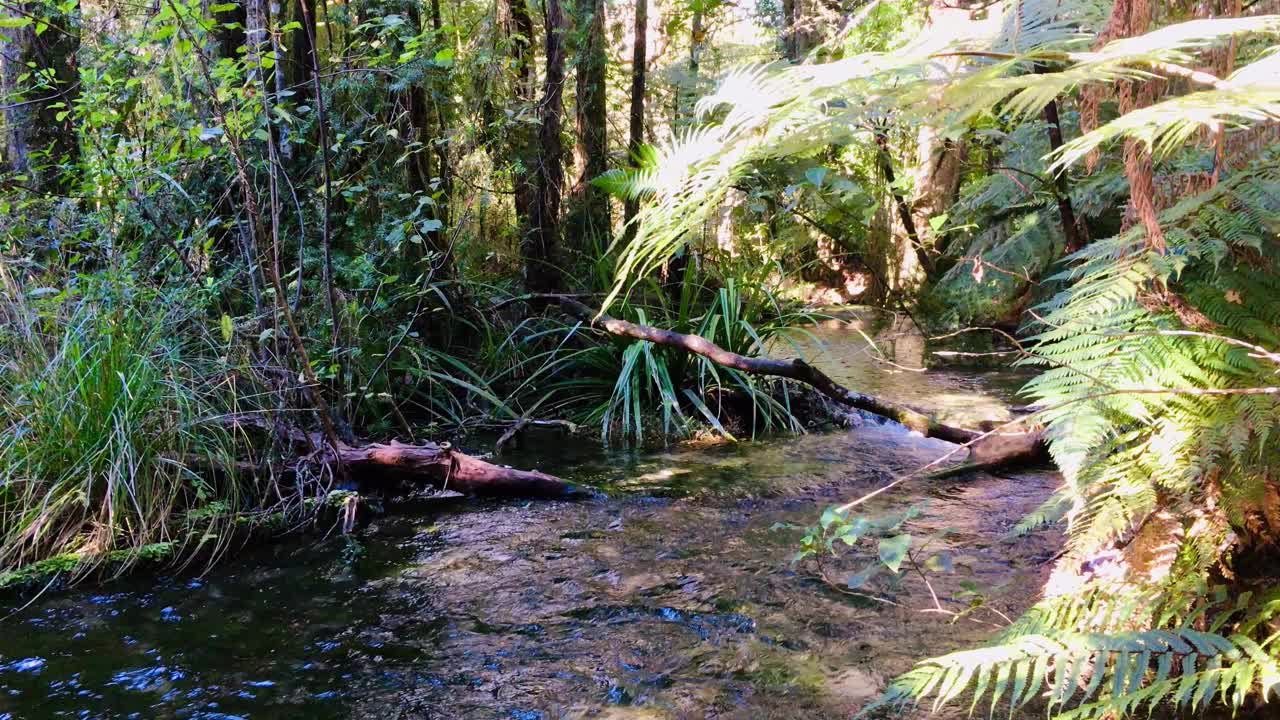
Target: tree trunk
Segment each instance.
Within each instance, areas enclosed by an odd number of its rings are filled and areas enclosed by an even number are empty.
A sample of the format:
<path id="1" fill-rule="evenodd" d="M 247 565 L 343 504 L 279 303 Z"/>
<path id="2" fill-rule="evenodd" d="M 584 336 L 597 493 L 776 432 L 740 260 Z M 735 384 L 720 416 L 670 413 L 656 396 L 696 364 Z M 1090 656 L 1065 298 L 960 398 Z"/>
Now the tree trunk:
<path id="1" fill-rule="evenodd" d="M 444 229 L 450 227 L 450 214 L 453 184 L 453 172 L 449 155 L 450 147 L 449 138 L 451 109 L 447 100 L 452 95 L 448 85 L 451 81 L 451 73 L 446 73 L 444 91 L 436 94 L 436 100 L 434 104 L 437 134 L 434 147 L 442 200 L 438 205 L 437 218 L 442 224 L 441 230 L 436 232 L 435 244 L 442 255 L 442 260 L 447 277 L 452 277 L 454 272 L 452 253 L 445 240 Z M 442 31 L 443 25 L 440 0 L 431 0 L 430 4 L 432 29 L 438 42 L 447 37 Z"/>
<path id="2" fill-rule="evenodd" d="M 299 7 L 304 14 L 302 31 L 309 35 L 311 67 L 310 71 L 312 98 L 314 103 L 321 156 L 322 207 L 321 228 L 322 280 L 325 291 L 325 304 L 331 327 L 331 348 L 336 352 L 342 345 L 341 307 L 338 299 L 332 259 L 332 173 L 328 123 L 321 83 L 321 72 L 318 53 L 314 50 L 317 46 L 315 7 L 304 2 Z"/>
<path id="3" fill-rule="evenodd" d="M 294 94 L 292 98 L 294 105 L 308 105 L 311 101 L 314 82 L 313 77 L 313 68 L 319 64 L 314 56 L 317 51 L 315 43 L 316 33 L 316 0 L 295 0 L 292 4 L 291 20 L 302 26 L 291 31 L 288 37 L 287 72 L 287 83 Z"/>
<path id="4" fill-rule="evenodd" d="M 60 165 L 75 162 L 80 154 L 72 109 L 78 94 L 77 54 L 80 47 L 81 18 L 78 2 L 65 12 L 53 9 L 45 2 L 25 2 L 11 7 L 9 12 L 34 21 L 24 27 L 7 29 L 0 36 L 0 99 L 3 104 L 5 164 L 10 171 L 27 176 L 26 185 L 37 193 L 66 194 L 71 183 L 71 175 L 61 172 Z M 36 34 L 36 23 L 47 24 L 43 33 Z M 46 72 L 52 76 L 49 83 L 39 80 Z"/>
<path id="5" fill-rule="evenodd" d="M 530 218 L 530 227 L 526 228 L 522 240 L 522 253 L 525 264 L 525 286 L 532 292 L 545 292 L 559 289 L 562 281 L 560 270 L 555 261 L 560 231 L 559 217 L 563 186 L 563 152 L 560 139 L 563 108 L 563 92 L 565 57 L 563 33 L 564 15 L 560 0 L 546 0 L 544 17 L 546 66 L 542 98 L 539 104 L 540 125 L 538 136 L 538 154 L 534 175 L 534 188 Z"/>
<path id="6" fill-rule="evenodd" d="M 821 12 L 806 12 L 805 0 L 782 0 L 784 56 L 793 63 L 800 63 L 817 44 L 817 32 L 827 20 L 821 19 Z"/>
<path id="7" fill-rule="evenodd" d="M 795 16 L 798 11 L 797 0 L 782 0 L 781 14 L 782 18 L 782 36 L 784 57 L 793 62 L 798 61 L 798 52 L 796 42 Z"/>
<path id="8" fill-rule="evenodd" d="M 288 99 L 288 78 L 285 70 L 286 66 L 284 48 L 281 43 L 279 29 L 287 23 L 283 15 L 283 7 L 280 0 L 269 0 L 268 7 L 269 25 L 275 25 L 275 30 L 269 33 L 270 49 L 276 59 L 272 72 L 272 91 L 275 96 L 272 104 L 278 107 Z M 272 128 L 273 138 L 279 150 L 281 158 L 287 163 L 292 160 L 293 156 L 289 127 L 282 123 L 273 123 Z"/>
<path id="9" fill-rule="evenodd" d="M 673 128 L 677 129 L 691 126 L 695 124 L 696 103 L 700 96 L 701 74 L 701 62 L 708 36 L 705 24 L 705 13 L 695 5 L 690 19 L 689 34 L 689 54 L 686 77 L 681 78 L 677 77 L 672 97 L 673 103 Z"/>
<path id="10" fill-rule="evenodd" d="M 946 138 L 943 126 L 926 123 L 919 128 L 917 135 L 913 193 L 911 207 L 922 266 L 932 273 L 932 258 L 943 256 L 945 248 L 942 239 L 929 223 L 933 218 L 947 212 L 958 199 L 967 151 L 965 141 Z M 929 21 L 923 32 L 953 33 L 971 23 L 969 11 L 957 8 L 954 3 L 944 3 L 939 0 L 930 0 L 928 11 Z M 930 90 L 927 96 L 929 102 L 944 105 L 942 83 L 959 71 L 963 61 L 957 57 L 948 57 L 932 63 L 926 73 L 928 80 L 937 82 L 937 89 Z"/>
<path id="11" fill-rule="evenodd" d="M 611 228 L 609 199 L 607 193 L 590 182 L 608 170 L 607 84 L 606 79 L 607 62 L 605 28 L 605 0 L 578 0 L 576 9 L 577 35 L 581 43 L 577 53 L 576 88 L 576 129 L 575 162 L 579 174 L 570 195 L 572 209 L 566 221 L 567 243 L 586 255 L 592 255 L 594 244 L 601 249 L 608 247 Z"/>
<path id="12" fill-rule="evenodd" d="M 648 0 L 636 0 L 629 123 L 628 161 L 634 165 L 644 139 L 645 97 L 646 85 Z M 629 243 L 635 236 L 635 229 L 632 223 L 639 210 L 639 199 L 628 197 L 624 203 L 624 240 Z"/>
<path id="13" fill-rule="evenodd" d="M 898 244 L 904 244 L 908 247 L 896 249 L 895 254 L 899 266 L 896 270 L 896 289 L 912 285 L 915 268 L 911 266 L 910 260 L 914 259 L 916 265 L 927 275 L 932 271 L 932 260 L 923 245 L 915 223 L 912 207 L 896 184 L 897 180 L 892 158 L 888 150 L 888 140 L 882 128 L 876 130 L 877 155 L 881 170 L 890 193 L 902 227 L 903 236 L 895 238 Z"/>
<path id="14" fill-rule="evenodd" d="M 922 125 L 917 136 L 917 161 L 914 180 L 914 194 L 911 204 L 915 233 L 928 235 L 935 253 L 940 256 L 946 249 L 930 224 L 931 219 L 946 212 L 958 198 L 964 167 L 966 152 L 965 143 L 943 138 L 938 128 Z"/>
<path id="15" fill-rule="evenodd" d="M 510 18 L 509 37 L 519 37 L 512 40 L 514 95 L 522 104 L 531 105 L 536 97 L 536 78 L 534 58 L 531 44 L 534 39 L 534 27 L 526 0 L 506 0 Z M 513 176 L 514 204 L 517 223 L 523 238 L 533 225 L 532 214 L 535 192 L 536 147 L 532 134 L 522 122 L 511 133 L 511 157 L 505 159 L 507 163 L 515 159 Z"/>
<path id="16" fill-rule="evenodd" d="M 440 226 L 425 233 L 425 250 L 432 251 L 432 277 L 439 280 L 453 279 L 456 273 L 447 233 L 452 186 L 446 137 L 448 113 L 441 99 L 449 95 L 446 87 L 443 92 L 432 92 L 430 75 L 400 92 L 400 99 L 405 107 L 409 125 L 407 136 L 412 144 L 406 164 L 407 186 L 410 191 L 435 200 L 432 206 Z M 403 6 L 411 27 L 422 30 L 421 18 L 416 0 Z M 439 40 L 441 24 L 439 0 L 431 2 L 431 26 Z M 422 259 L 424 253 L 411 251 L 408 258 L 415 263 Z"/>
<path id="17" fill-rule="evenodd" d="M 1087 227 L 1076 217 L 1071 200 L 1065 167 L 1053 175 L 1056 202 L 1058 207 L 1065 243 L 1065 253 L 1070 254 L 1082 249 L 1088 242 Z M 1064 144 L 1064 139 L 1061 127 L 1058 102 L 1053 98 L 1041 111 L 1047 126 L 1047 135 L 1051 149 L 1054 154 L 1058 153 Z M 1048 72 L 1047 66 L 1041 63 L 1036 65 L 1034 72 L 1039 75 Z"/>
<path id="18" fill-rule="evenodd" d="M 1070 254 L 1082 249 L 1088 242 L 1087 229 L 1075 214 L 1066 177 L 1066 169 L 1064 168 L 1054 174 L 1054 184 L 1056 200 L 1065 239 L 1065 253 Z M 1051 148 L 1055 154 L 1061 149 L 1064 143 L 1060 122 L 1057 99 L 1050 101 L 1042 111 L 1048 126 L 1048 134 Z"/>
<path id="19" fill-rule="evenodd" d="M 224 8 L 213 12 L 209 9 L 214 3 L 207 0 L 201 5 L 217 25 L 209 32 L 213 43 L 212 51 L 216 58 L 235 59 L 239 48 L 245 43 L 248 18 L 246 1 L 242 0 L 227 3 Z"/>

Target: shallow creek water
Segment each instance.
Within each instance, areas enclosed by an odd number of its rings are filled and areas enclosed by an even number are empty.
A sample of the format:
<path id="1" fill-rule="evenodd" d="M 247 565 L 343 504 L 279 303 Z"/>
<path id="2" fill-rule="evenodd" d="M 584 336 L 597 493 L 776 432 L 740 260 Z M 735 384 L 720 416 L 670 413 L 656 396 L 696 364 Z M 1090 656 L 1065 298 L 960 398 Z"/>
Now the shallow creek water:
<path id="1" fill-rule="evenodd" d="M 553 440 L 502 461 L 547 470 L 605 491 L 601 497 L 577 502 L 445 502 L 378 518 L 352 538 L 295 538 L 242 554 L 201 576 L 139 577 L 42 596 L 26 607 L 7 608 L 0 634 L 0 718 L 513 718 L 845 718 L 913 660 L 981 642 L 994 628 L 919 612 L 930 605 L 928 590 L 916 580 L 892 590 L 893 606 L 839 594 L 789 562 L 799 534 L 775 523 L 813 523 L 823 507 L 857 496 L 938 456 L 951 446 L 871 423 L 855 430 L 647 453 L 600 450 L 588 441 Z M 907 485 L 868 504 L 869 514 L 925 503 L 913 533 L 951 527 L 956 572 L 934 578 L 944 599 L 972 580 L 1002 613 L 1013 615 L 1032 602 L 1058 541 L 1050 534 L 1005 544 L 1000 535 L 1051 491 L 1056 479 L 1050 472 Z M 848 312 L 805 337 L 806 354 L 843 383 L 962 420 L 1001 417 L 1019 378 L 985 373 L 897 371 L 868 359 L 858 329 L 875 330 Z M 918 367 L 923 347 L 918 338 L 889 336 L 901 366 Z M 850 572 L 869 561 L 868 552 L 838 561 L 834 571 Z"/>

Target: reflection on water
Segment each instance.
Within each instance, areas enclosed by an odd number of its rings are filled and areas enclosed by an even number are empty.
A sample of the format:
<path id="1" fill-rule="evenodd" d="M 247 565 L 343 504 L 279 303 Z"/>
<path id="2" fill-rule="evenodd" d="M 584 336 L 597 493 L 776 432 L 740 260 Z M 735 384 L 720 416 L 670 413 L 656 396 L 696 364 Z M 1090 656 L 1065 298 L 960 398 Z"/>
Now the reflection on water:
<path id="1" fill-rule="evenodd" d="M 353 538 L 293 540 L 249 552 L 202 577 L 139 578 L 43 596 L 4 621 L 10 632 L 0 635 L 0 718 L 682 718 L 843 718 L 916 658 L 978 642 L 991 629 L 917 613 L 929 594 L 909 581 L 893 591 L 898 608 L 832 593 L 789 562 L 798 534 L 775 523 L 811 523 L 821 507 L 871 489 L 950 447 L 891 427 L 868 426 L 852 432 L 650 453 L 603 451 L 593 446 L 537 448 L 503 461 L 531 465 L 612 490 L 606 497 L 575 503 L 463 503 L 379 518 Z M 997 538 L 1050 491 L 1056 477 L 1043 473 L 904 488 L 877 507 L 926 502 L 920 533 L 951 527 L 957 572 L 934 583 L 944 596 L 970 580 L 991 593 L 996 608 L 1013 614 L 1029 603 L 1055 547 L 1050 535 L 1005 546 Z M 929 408 L 999 411 L 1004 382 L 960 373 L 884 373 L 856 350 L 863 339 L 845 326 L 817 328 L 830 354 L 817 361 L 855 388 Z M 904 339 L 898 339 L 898 363 L 914 367 Z M 858 568 L 866 558 L 837 561 L 835 572 Z"/>
<path id="2" fill-rule="evenodd" d="M 925 370 L 933 350 L 907 317 L 891 315 L 873 308 L 849 308 L 830 313 L 831 317 L 810 328 L 790 334 L 788 341 L 776 343 L 772 353 L 799 355 L 822 369 L 836 381 L 857 392 L 878 396 L 932 412 L 946 423 L 973 424 L 983 420 L 1009 419 L 1008 403 L 1030 376 L 1027 372 L 1006 370 L 985 372 L 946 368 Z"/>

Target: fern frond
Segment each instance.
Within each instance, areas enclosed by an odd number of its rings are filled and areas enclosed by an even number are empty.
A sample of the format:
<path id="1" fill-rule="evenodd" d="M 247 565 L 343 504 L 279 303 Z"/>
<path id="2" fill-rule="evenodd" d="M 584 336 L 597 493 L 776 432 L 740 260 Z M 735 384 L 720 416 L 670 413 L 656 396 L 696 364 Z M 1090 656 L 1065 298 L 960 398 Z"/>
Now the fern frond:
<path id="1" fill-rule="evenodd" d="M 1009 713 L 1038 698 L 1045 699 L 1058 718 L 1099 718 L 1108 714 L 1122 716 L 1172 697 L 1180 708 L 1203 709 L 1219 693 L 1243 696 L 1255 690 L 1259 660 L 1272 669 L 1276 660 L 1243 648 L 1253 642 L 1242 636 L 1229 637 L 1185 628 L 1139 632 L 1101 633 L 1053 632 L 1017 635 L 990 647 L 957 652 L 920 663 L 916 668 L 896 680 L 877 703 L 863 711 L 863 715 L 879 707 L 911 705 L 932 698 L 933 712 L 972 692 L 970 710 L 986 700 L 993 714 L 1006 697 Z"/>

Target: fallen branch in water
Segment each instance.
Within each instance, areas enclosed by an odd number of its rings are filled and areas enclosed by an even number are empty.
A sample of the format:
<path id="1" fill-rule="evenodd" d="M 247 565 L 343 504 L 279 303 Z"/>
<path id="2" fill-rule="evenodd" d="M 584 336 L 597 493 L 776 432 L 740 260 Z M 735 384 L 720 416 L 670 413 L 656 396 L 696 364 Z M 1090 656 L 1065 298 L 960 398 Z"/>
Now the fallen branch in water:
<path id="1" fill-rule="evenodd" d="M 574 486 L 559 478 L 539 472 L 522 470 L 493 464 L 458 451 L 448 443 L 427 443 L 412 445 L 393 441 L 389 444 L 370 444 L 353 447 L 341 446 L 337 453 L 338 461 L 348 473 L 364 482 L 371 480 L 388 480 L 398 482 L 419 482 L 424 480 L 440 489 L 452 490 L 469 495 L 500 497 L 561 497 L 574 493 Z"/>
<path id="2" fill-rule="evenodd" d="M 511 425 L 500 437 L 496 442 L 494 450 L 495 454 L 500 454 L 506 446 L 514 440 L 524 431 L 529 428 L 555 428 L 565 435 L 573 435 L 577 430 L 577 426 L 572 422 L 560 419 L 544 420 L 521 418 Z"/>
<path id="3" fill-rule="evenodd" d="M 1036 430 L 1005 434 L 978 431 L 945 424 L 924 413 L 874 397 L 854 392 L 836 382 L 820 370 L 801 359 L 779 359 L 744 356 L 727 350 L 696 334 L 686 334 L 625 321 L 597 312 L 570 296 L 548 295 L 544 299 L 557 301 L 566 313 L 614 336 L 630 338 L 681 349 L 705 357 L 721 366 L 757 375 L 779 377 L 804 383 L 839 404 L 890 419 L 924 436 L 959 444 L 971 444 L 970 449 L 971 470 L 988 469 L 1009 465 L 1041 461 L 1047 458 L 1040 432 Z"/>
<path id="4" fill-rule="evenodd" d="M 324 468 L 333 474 L 353 481 L 360 486 L 375 489 L 392 484 L 425 485 L 470 495 L 493 497 L 565 497 L 577 492 L 575 486 L 555 476 L 493 464 L 459 451 L 447 443 L 404 444 L 393 440 L 388 444 L 373 443 L 349 445 L 340 442 L 333 446 L 316 433 L 310 433 L 295 426 L 269 422 L 263 415 L 233 415 L 217 419 L 232 429 L 268 432 L 282 439 L 300 462 Z"/>

